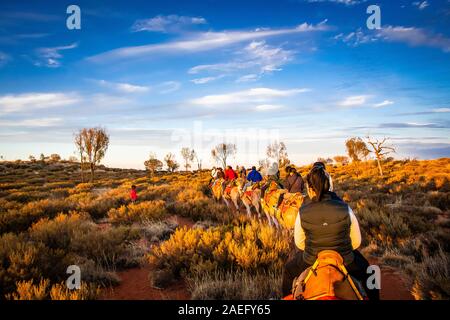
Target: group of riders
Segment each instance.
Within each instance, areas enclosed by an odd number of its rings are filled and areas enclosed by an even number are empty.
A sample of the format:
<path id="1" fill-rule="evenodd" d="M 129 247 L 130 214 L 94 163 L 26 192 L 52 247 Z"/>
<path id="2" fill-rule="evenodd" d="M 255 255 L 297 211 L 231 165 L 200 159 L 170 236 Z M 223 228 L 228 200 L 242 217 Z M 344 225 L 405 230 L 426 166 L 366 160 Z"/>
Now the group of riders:
<path id="1" fill-rule="evenodd" d="M 293 165 L 285 168 L 286 177 L 282 181 L 277 162 L 258 171 L 254 165 L 249 172 L 243 167 L 237 167 L 235 171 L 231 166 L 212 169 L 210 185 L 215 200 L 223 199 L 228 207 L 234 205 L 237 211 L 242 202 L 247 210 L 247 214 L 251 217 L 251 208 L 255 210 L 260 219 L 262 210 L 271 226 L 293 230 L 295 245 L 285 266 L 283 274 L 282 293 L 285 299 L 305 299 L 309 300 L 326 299 L 340 299 L 379 300 L 379 286 L 369 285 L 369 263 L 357 249 L 361 244 L 361 234 L 358 221 L 351 208 L 333 192 L 333 183 L 324 163 L 316 162 L 304 178 Z"/>

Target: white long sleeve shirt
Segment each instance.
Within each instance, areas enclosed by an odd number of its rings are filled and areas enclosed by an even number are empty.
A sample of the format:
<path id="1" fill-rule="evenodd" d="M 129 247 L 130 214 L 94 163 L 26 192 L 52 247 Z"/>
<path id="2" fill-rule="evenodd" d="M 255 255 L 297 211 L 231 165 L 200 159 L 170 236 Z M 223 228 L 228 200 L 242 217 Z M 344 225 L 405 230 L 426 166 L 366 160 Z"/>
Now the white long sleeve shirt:
<path id="1" fill-rule="evenodd" d="M 358 249 L 361 244 L 361 234 L 358 221 L 355 215 L 349 206 L 349 213 L 351 222 L 350 229 L 350 236 L 353 250 Z M 305 232 L 301 225 L 301 221 L 300 214 L 297 214 L 294 230 L 294 240 L 297 247 L 301 250 L 305 250 L 305 241 L 306 239 Z"/>

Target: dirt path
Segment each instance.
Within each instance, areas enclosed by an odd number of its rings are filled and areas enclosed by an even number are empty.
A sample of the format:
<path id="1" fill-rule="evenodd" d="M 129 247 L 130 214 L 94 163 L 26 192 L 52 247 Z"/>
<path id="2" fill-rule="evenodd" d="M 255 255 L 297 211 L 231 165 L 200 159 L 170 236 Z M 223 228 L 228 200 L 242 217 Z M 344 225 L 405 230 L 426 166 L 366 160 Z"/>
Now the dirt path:
<path id="1" fill-rule="evenodd" d="M 415 300 L 411 293 L 406 280 L 400 273 L 399 271 L 391 267 L 383 265 L 375 258 L 369 259 L 370 264 L 375 264 L 380 266 L 381 272 L 381 283 L 380 300 Z"/>
<path id="2" fill-rule="evenodd" d="M 150 285 L 149 275 L 152 271 L 152 269 L 148 264 L 137 268 L 134 268 L 119 272 L 117 274 L 121 280 L 120 284 L 117 286 L 103 291 L 103 293 L 100 298 L 102 300 L 190 300 L 190 294 L 183 279 L 164 289 L 159 289 L 155 288 Z M 186 226 L 191 229 L 195 223 L 191 219 L 173 215 L 167 219 L 177 223 L 181 227 Z"/>

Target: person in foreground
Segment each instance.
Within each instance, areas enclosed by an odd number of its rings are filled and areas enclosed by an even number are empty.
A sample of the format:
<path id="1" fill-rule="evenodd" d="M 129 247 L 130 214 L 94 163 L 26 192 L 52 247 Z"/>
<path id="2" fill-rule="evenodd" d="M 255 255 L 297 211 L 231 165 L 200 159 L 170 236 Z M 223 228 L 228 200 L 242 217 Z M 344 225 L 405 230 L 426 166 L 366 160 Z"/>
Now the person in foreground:
<path id="1" fill-rule="evenodd" d="M 358 220 L 349 206 L 333 192 L 329 191 L 330 187 L 329 177 L 322 166 L 314 166 L 306 178 L 307 190 L 309 198 L 302 205 L 296 219 L 294 231 L 294 237 L 296 250 L 284 267 L 282 291 L 284 297 L 290 294 L 294 278 L 298 276 L 316 261 L 319 253 L 324 250 L 334 250 L 340 254 L 350 275 L 361 281 L 370 300 L 379 300 L 379 290 L 369 290 L 366 285 L 369 275 L 366 271 L 369 266 L 368 262 L 357 249 L 361 243 L 361 235 Z"/>

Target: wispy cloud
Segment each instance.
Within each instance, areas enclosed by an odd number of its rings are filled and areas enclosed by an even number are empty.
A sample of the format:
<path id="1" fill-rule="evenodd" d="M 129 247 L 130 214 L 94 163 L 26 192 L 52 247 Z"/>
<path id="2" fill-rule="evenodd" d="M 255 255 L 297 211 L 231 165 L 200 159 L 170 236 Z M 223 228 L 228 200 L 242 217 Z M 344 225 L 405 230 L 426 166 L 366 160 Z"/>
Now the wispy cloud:
<path id="1" fill-rule="evenodd" d="M 339 102 L 338 103 L 339 106 L 346 107 L 356 107 L 360 106 L 365 105 L 367 101 L 370 96 L 368 95 L 360 95 L 356 96 L 351 96 L 347 97 L 343 100 Z"/>
<path id="2" fill-rule="evenodd" d="M 150 87 L 137 85 L 126 83 L 119 83 L 111 82 L 104 80 L 97 80 L 96 82 L 100 85 L 104 87 L 110 88 L 120 92 L 127 93 L 142 93 L 150 91 Z"/>
<path id="3" fill-rule="evenodd" d="M 450 52 L 450 39 L 441 34 L 436 34 L 432 33 L 420 28 L 398 26 L 396 27 L 390 26 L 382 28 L 379 32 L 382 36 L 384 40 L 394 42 L 402 42 L 412 46 L 426 46 L 431 47 L 438 48 L 446 52 Z"/>
<path id="4" fill-rule="evenodd" d="M 133 32 L 147 31 L 156 32 L 161 32 L 165 33 L 174 32 L 184 31 L 188 28 L 194 25 L 202 25 L 207 23 L 206 19 L 202 17 L 195 17 L 172 15 L 168 15 L 166 16 L 160 15 L 149 19 L 142 19 L 135 22 L 131 28 Z"/>
<path id="5" fill-rule="evenodd" d="M 429 6 L 429 5 L 428 1 L 418 1 L 411 3 L 418 8 L 420 10 L 422 10 Z"/>
<path id="6" fill-rule="evenodd" d="M 368 0 L 304 0 L 310 3 L 328 2 L 343 4 L 349 6 L 361 3 L 366 1 Z"/>
<path id="7" fill-rule="evenodd" d="M 376 108 L 378 108 L 394 104 L 394 102 L 389 100 L 385 100 L 379 103 L 374 104 L 373 106 Z"/>
<path id="8" fill-rule="evenodd" d="M 189 81 L 193 82 L 195 84 L 205 84 L 216 80 L 224 77 L 226 75 L 218 75 L 220 76 L 215 76 L 199 78 L 193 79 Z"/>
<path id="9" fill-rule="evenodd" d="M 263 41 L 252 41 L 251 43 L 244 47 L 244 49 L 236 52 L 237 58 L 229 62 L 196 66 L 191 68 L 187 73 L 194 74 L 205 72 L 217 72 L 229 74 L 244 71 L 242 70 L 253 72 L 252 74 L 241 76 L 237 82 L 243 82 L 256 80 L 265 74 L 282 70 L 283 65 L 293 60 L 293 51 L 283 49 L 282 47 L 276 47 L 268 45 Z"/>
<path id="10" fill-rule="evenodd" d="M 450 38 L 447 37 L 441 34 L 437 34 L 422 28 L 398 26 L 385 26 L 375 32 L 371 32 L 363 31 L 361 28 L 354 32 L 350 32 L 349 34 L 345 34 L 341 33 L 335 36 L 333 39 L 341 41 L 351 46 L 355 47 L 362 44 L 371 43 L 379 41 L 394 42 L 405 43 L 411 46 L 424 46 L 436 48 L 443 50 L 445 52 L 450 52 Z"/>
<path id="11" fill-rule="evenodd" d="M 424 111 L 415 112 L 401 113 L 397 114 L 400 116 L 411 115 L 422 115 L 435 114 L 450 113 L 450 108 L 446 108 L 444 107 L 442 108 L 435 108 Z"/>
<path id="12" fill-rule="evenodd" d="M 261 87 L 263 88 L 254 88 L 246 90 L 214 95 L 207 95 L 199 98 L 193 99 L 190 102 L 195 105 L 206 106 L 210 107 L 217 106 L 229 105 L 247 103 L 258 103 L 260 104 L 265 102 L 270 101 L 276 98 L 283 98 L 310 91 L 310 90 L 305 88 L 281 90 L 277 89 L 267 88 Z"/>
<path id="13" fill-rule="evenodd" d="M 6 95 L 0 96 L 0 114 L 5 113 L 22 112 L 26 111 L 29 112 L 35 109 L 40 109 L 60 107 L 65 106 L 72 105 L 80 101 L 80 99 L 76 94 L 58 93 L 27 93 L 23 94 L 11 95 Z"/>
<path id="14" fill-rule="evenodd" d="M 261 105 L 259 105 L 255 107 L 255 110 L 258 111 L 270 111 L 280 109 L 284 106 L 281 105 L 265 104 Z"/>
<path id="15" fill-rule="evenodd" d="M 59 125 L 63 122 L 63 119 L 59 118 L 36 118 L 38 119 L 33 119 L 15 120 L 17 119 L 9 120 L 0 120 L 0 126 L 9 127 L 50 127 L 54 126 Z"/>
<path id="16" fill-rule="evenodd" d="M 177 81 L 168 81 L 164 82 L 159 85 L 158 86 L 159 89 L 161 94 L 165 94 L 173 92 L 179 90 L 181 87 L 181 83 Z"/>
<path id="17" fill-rule="evenodd" d="M 433 123 L 419 123 L 410 122 L 406 123 L 384 123 L 379 125 L 378 128 L 449 128 L 449 125 Z"/>
<path id="18" fill-rule="evenodd" d="M 11 57 L 5 53 L 1 51 L 0 52 L 0 67 L 4 66 L 5 65 L 10 61 Z"/>
<path id="19" fill-rule="evenodd" d="M 203 32 L 191 34 L 180 40 L 157 44 L 152 44 L 139 46 L 123 47 L 109 51 L 87 58 L 88 61 L 100 63 L 101 62 L 108 62 L 112 60 L 128 59 L 137 57 L 148 56 L 149 54 L 162 53 L 182 54 L 188 52 L 202 52 L 220 48 L 247 41 L 251 41 L 268 37 L 274 37 L 299 33 L 304 33 L 327 30 L 326 19 L 320 23 L 315 25 L 304 23 L 296 27 L 280 29 L 259 29 L 252 31 L 234 31 L 212 32 Z"/>
<path id="20" fill-rule="evenodd" d="M 37 48 L 36 52 L 38 60 L 34 62 L 34 66 L 43 66 L 52 68 L 56 68 L 61 66 L 61 60 L 64 56 L 59 52 L 63 51 L 73 49 L 78 47 L 78 43 L 74 43 L 66 46 L 51 47 L 47 48 Z"/>

